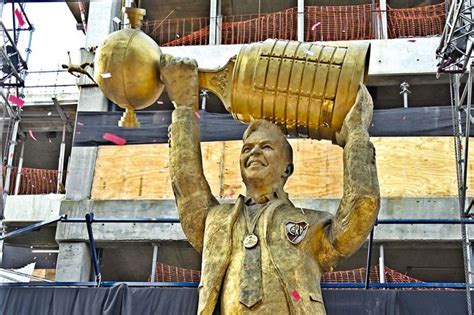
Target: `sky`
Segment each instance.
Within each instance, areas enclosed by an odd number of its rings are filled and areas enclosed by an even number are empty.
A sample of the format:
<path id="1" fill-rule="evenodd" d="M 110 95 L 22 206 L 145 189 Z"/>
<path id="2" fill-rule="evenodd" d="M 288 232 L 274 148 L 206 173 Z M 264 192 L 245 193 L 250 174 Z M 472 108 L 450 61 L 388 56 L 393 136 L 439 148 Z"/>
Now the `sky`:
<path id="1" fill-rule="evenodd" d="M 32 33 L 31 46 L 31 51 L 28 61 L 28 71 L 31 72 L 48 70 L 48 71 L 61 69 L 61 64 L 68 64 L 68 58 L 67 51 L 71 52 L 72 63 L 80 64 L 80 48 L 85 46 L 85 36 L 82 31 L 76 30 L 76 22 L 65 2 L 55 2 L 51 3 L 26 3 L 24 7 L 28 18 L 35 29 Z M 64 73 L 56 74 L 41 75 L 32 73 L 27 76 L 25 80 L 25 86 L 32 86 L 56 84 L 60 85 L 67 84 L 75 85 L 75 79 L 71 74 Z M 30 32 L 22 31 L 20 35 L 17 47 L 24 58 L 26 58 L 25 50 L 28 46 Z M 3 10 L 2 21 L 7 28 L 12 28 L 12 15 L 11 4 L 5 4 Z M 51 89 L 45 88 L 26 88 L 24 94 L 49 94 Z M 66 90 L 71 91 L 71 88 L 65 88 L 59 87 L 53 92 L 63 93 L 67 93 Z"/>
<path id="2" fill-rule="evenodd" d="M 35 28 L 32 39 L 32 51 L 28 64 L 30 70 L 53 70 L 58 68 L 63 63 L 67 63 L 67 51 L 71 51 L 75 63 L 79 63 L 79 49 L 85 45 L 85 36 L 82 31 L 76 30 L 76 22 L 72 14 L 64 2 L 54 2 L 52 3 L 27 3 L 24 8 L 31 23 Z M 11 4 L 4 5 L 2 20 L 7 27 L 12 26 L 12 22 Z M 23 54 L 29 39 L 29 32 L 20 32 L 20 40 L 18 46 Z"/>

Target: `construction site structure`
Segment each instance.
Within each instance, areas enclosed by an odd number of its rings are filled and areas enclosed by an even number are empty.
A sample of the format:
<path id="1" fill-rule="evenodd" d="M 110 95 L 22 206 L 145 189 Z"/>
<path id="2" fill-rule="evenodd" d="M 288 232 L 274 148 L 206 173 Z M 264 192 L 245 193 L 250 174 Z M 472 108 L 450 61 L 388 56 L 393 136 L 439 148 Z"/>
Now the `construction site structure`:
<path id="1" fill-rule="evenodd" d="M 334 273 L 325 275 L 328 283 L 351 283 L 354 288 L 390 287 L 390 282 L 404 283 L 405 288 L 435 287 L 466 290 L 465 300 L 468 310 L 472 309 L 470 292 L 472 287 L 471 206 L 469 146 L 472 92 L 472 1 L 413 1 L 408 8 L 405 1 L 246 1 L 202 0 L 193 5 L 181 0 L 143 1 L 138 4 L 148 11 L 141 29 L 158 43 L 164 53 L 196 59 L 200 67 L 210 69 L 220 68 L 246 44 L 273 38 L 308 42 L 321 41 L 365 41 L 371 44 L 368 84 L 375 105 L 374 118 L 370 131 L 377 153 L 382 202 L 378 223 L 368 241 L 353 257 L 341 264 Z M 10 119 L 2 119 L 3 141 L 4 190 L 2 268 L 20 268 L 37 257 L 37 269 L 55 281 L 93 282 L 95 286 L 108 281 L 195 283 L 199 282 L 200 257 L 186 240 L 179 223 L 169 178 L 167 132 L 172 105 L 165 92 L 147 111 L 137 113 L 141 123 L 141 129 L 122 129 L 116 125 L 122 113 L 85 74 L 79 75 L 77 100 L 65 99 L 58 95 L 44 104 L 29 103 L 26 91 L 22 112 L 8 100 L 11 94 L 23 99 L 20 91 L 28 90 L 27 64 L 5 43 L 2 48 L 2 69 L 12 69 L 4 80 L 2 110 Z M 242 190 L 239 174 L 234 171 L 244 125 L 233 120 L 217 97 L 208 91 L 201 91 L 202 107 L 199 113 L 202 129 L 204 167 L 213 192 L 222 202 L 234 200 Z M 296 181 L 288 181 L 288 191 L 296 206 L 335 212 L 342 192 L 341 153 L 340 149 L 328 142 L 305 139 L 289 139 L 295 151 Z M 128 27 L 119 1 L 67 3 L 77 22 L 78 31 L 87 34 L 79 64 L 92 63 L 96 49 L 111 32 Z M 42 147 L 51 142 L 57 148 L 51 152 Z M 17 137 L 25 137 L 24 145 L 17 145 Z M 13 56 L 18 56 L 16 65 L 11 65 Z"/>

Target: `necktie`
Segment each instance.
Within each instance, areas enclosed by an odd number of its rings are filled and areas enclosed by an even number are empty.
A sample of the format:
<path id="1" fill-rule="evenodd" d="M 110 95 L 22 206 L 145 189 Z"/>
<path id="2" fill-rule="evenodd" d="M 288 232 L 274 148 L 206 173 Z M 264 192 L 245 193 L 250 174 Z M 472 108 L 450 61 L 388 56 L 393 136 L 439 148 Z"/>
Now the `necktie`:
<path id="1" fill-rule="evenodd" d="M 249 308 L 251 308 L 262 300 L 263 291 L 262 288 L 261 263 L 261 253 L 259 239 L 255 232 L 255 227 L 260 216 L 266 207 L 266 205 L 260 204 L 250 206 L 244 206 L 244 215 L 247 227 L 247 233 L 244 239 L 243 244 L 244 256 L 243 263 L 240 275 L 240 290 L 239 299 L 242 304 Z"/>
<path id="2" fill-rule="evenodd" d="M 261 263 L 261 253 L 260 246 L 258 243 L 255 247 L 251 248 L 244 248 L 244 254 L 243 265 L 241 270 L 240 279 L 240 290 L 239 299 L 242 304 L 249 308 L 251 308 L 262 300 L 263 293 L 262 286 Z"/>

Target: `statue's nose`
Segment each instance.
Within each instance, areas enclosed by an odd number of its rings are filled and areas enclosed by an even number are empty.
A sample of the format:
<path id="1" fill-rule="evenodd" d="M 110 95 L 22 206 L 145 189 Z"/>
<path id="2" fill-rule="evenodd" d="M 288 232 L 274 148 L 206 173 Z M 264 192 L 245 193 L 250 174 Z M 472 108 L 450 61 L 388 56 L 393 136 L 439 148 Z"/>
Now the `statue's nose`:
<path id="1" fill-rule="evenodd" d="M 250 156 L 251 155 L 261 154 L 262 152 L 261 148 L 257 145 L 255 146 L 254 146 L 250 152 Z"/>

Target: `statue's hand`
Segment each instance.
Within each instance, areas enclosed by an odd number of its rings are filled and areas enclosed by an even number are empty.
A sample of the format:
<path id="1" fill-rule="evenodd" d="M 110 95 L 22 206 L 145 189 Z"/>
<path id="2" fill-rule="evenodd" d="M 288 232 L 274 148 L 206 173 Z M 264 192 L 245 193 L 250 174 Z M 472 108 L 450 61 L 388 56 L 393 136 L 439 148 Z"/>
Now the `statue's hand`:
<path id="1" fill-rule="evenodd" d="M 365 85 L 360 84 L 359 91 L 354 105 L 345 118 L 341 130 L 336 135 L 337 144 L 343 147 L 352 138 L 359 136 L 368 137 L 368 129 L 372 120 L 373 108 L 373 104 L 372 99 Z"/>
<path id="2" fill-rule="evenodd" d="M 194 59 L 174 57 L 167 54 L 161 55 L 160 64 L 160 77 L 165 85 L 167 92 L 175 107 L 188 107 L 197 110 L 199 101 L 198 68 L 196 61 Z"/>

